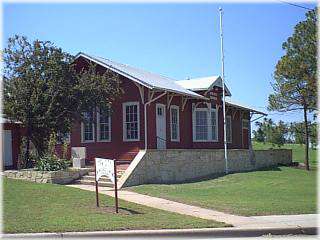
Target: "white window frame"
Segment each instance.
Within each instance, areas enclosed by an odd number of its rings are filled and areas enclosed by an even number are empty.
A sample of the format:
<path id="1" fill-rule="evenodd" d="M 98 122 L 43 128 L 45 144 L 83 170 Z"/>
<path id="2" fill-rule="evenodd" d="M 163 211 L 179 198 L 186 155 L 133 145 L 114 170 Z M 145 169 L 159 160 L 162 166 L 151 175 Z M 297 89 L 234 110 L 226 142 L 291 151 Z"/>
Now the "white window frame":
<path id="1" fill-rule="evenodd" d="M 170 133 L 171 141 L 174 142 L 180 142 L 180 121 L 179 114 L 180 116 L 179 106 L 173 105 L 171 105 L 170 108 Z M 177 111 L 177 137 L 175 140 L 172 136 L 173 130 L 172 126 L 173 128 L 172 121 L 172 109 L 178 110 Z"/>
<path id="2" fill-rule="evenodd" d="M 218 121 L 218 112 L 216 108 L 209 107 L 211 108 L 201 107 L 202 108 L 196 107 L 192 112 L 192 122 L 193 138 L 193 142 L 218 142 L 218 128 L 219 130 Z M 200 140 L 196 139 L 196 112 L 198 111 L 206 111 L 207 113 L 207 127 L 208 125 L 207 139 L 205 140 Z M 214 139 L 213 140 L 212 135 L 211 115 L 212 114 L 216 114 L 216 139 Z"/>
<path id="3" fill-rule="evenodd" d="M 101 138 L 100 131 L 101 131 L 100 124 L 100 110 L 102 109 L 97 109 L 97 142 L 111 142 L 112 135 L 111 137 L 112 132 L 111 125 L 112 127 L 111 119 L 111 115 L 110 113 L 108 117 L 109 135 L 109 139 L 101 139 L 100 136 Z M 109 114 L 111 109 L 111 108 L 110 104 L 107 104 L 107 106 L 109 109 Z"/>
<path id="4" fill-rule="evenodd" d="M 229 118 L 230 120 L 230 140 L 229 142 L 227 138 L 227 143 L 232 143 L 232 120 L 231 115 L 226 115 L 226 125 L 227 127 L 227 122 Z"/>
<path id="5" fill-rule="evenodd" d="M 81 125 L 81 143 L 91 143 L 95 142 L 95 133 L 94 128 L 95 130 L 94 124 L 95 126 L 94 121 L 94 111 L 92 111 L 93 122 L 92 123 L 92 131 L 93 139 L 91 140 L 85 140 L 84 137 L 85 136 L 84 131 L 84 123 L 82 120 Z"/>
<path id="6" fill-rule="evenodd" d="M 242 125 L 242 129 L 247 129 L 248 131 L 249 127 L 248 127 L 244 127 L 244 124 L 243 124 L 245 121 L 248 125 L 249 126 L 249 124 L 250 124 L 248 119 L 242 119 Z"/>
<path id="7" fill-rule="evenodd" d="M 70 144 L 71 136 L 70 132 L 67 133 L 63 135 L 62 134 L 58 132 L 57 135 L 57 144 L 63 144 L 65 143 Z"/>
<path id="8" fill-rule="evenodd" d="M 138 102 L 126 102 L 122 104 L 123 114 L 123 141 L 125 142 L 129 142 L 140 141 L 140 103 Z M 137 135 L 137 139 L 127 139 L 127 135 L 126 120 L 126 108 L 127 106 L 131 106 L 133 105 L 137 106 L 137 129 L 138 133 Z"/>
<path id="9" fill-rule="evenodd" d="M 218 128 L 219 130 L 218 121 L 219 123 L 218 118 L 218 113 L 217 109 L 213 108 L 211 108 L 210 121 L 210 133 L 211 135 L 210 135 L 212 139 L 210 139 L 214 142 L 218 142 Z M 214 139 L 212 138 L 212 132 L 211 117 L 212 117 L 211 114 L 215 114 L 216 116 L 216 138 Z"/>

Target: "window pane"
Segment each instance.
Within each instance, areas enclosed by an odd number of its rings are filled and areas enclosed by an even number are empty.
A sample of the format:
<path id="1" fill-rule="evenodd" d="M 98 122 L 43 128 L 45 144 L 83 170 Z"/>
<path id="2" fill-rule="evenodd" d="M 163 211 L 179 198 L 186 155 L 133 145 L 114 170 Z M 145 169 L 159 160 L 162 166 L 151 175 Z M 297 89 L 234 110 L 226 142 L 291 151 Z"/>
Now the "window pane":
<path id="1" fill-rule="evenodd" d="M 92 141 L 93 139 L 93 112 L 85 112 L 84 114 L 83 129 L 83 133 L 84 141 Z"/>
<path id="2" fill-rule="evenodd" d="M 196 128 L 195 126 L 196 134 L 196 140 L 208 140 L 208 130 L 207 111 L 205 110 L 200 110 L 202 111 L 196 110 L 195 115 L 196 113 Z"/>
<path id="3" fill-rule="evenodd" d="M 232 132 L 231 131 L 231 126 L 232 128 L 231 123 L 231 118 L 232 117 L 228 116 L 226 118 L 226 132 L 227 142 L 231 142 L 232 138 L 231 137 Z"/>
<path id="4" fill-rule="evenodd" d="M 138 138 L 138 105 L 134 104 L 135 105 L 127 105 L 125 111 L 125 130 L 126 132 L 124 133 L 126 137 L 126 139 L 131 140 L 137 140 Z"/>
<path id="5" fill-rule="evenodd" d="M 213 111 L 211 113 L 211 126 L 212 136 L 212 140 L 217 140 L 217 120 L 216 113 L 217 112 Z"/>
<path id="6" fill-rule="evenodd" d="M 171 139 L 174 140 L 178 140 L 179 138 L 179 125 L 178 118 L 179 110 L 176 108 L 171 108 Z"/>
<path id="7" fill-rule="evenodd" d="M 109 106 L 104 107 L 106 108 L 100 109 L 99 127 L 100 133 L 99 137 L 100 139 L 101 140 L 110 140 L 111 123 L 110 108 Z"/>
<path id="8" fill-rule="evenodd" d="M 248 129 L 249 127 L 249 121 L 245 119 L 243 119 L 242 122 L 242 127 Z"/>

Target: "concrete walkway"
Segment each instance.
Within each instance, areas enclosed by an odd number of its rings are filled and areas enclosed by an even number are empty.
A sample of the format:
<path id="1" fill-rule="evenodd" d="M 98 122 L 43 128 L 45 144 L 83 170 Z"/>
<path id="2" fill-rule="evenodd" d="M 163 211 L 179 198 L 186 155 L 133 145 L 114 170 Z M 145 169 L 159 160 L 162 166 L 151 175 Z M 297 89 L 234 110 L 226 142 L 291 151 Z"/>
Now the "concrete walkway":
<path id="1" fill-rule="evenodd" d="M 142 205 L 167 211 L 191 216 L 209 220 L 213 220 L 226 223 L 231 224 L 235 227 L 255 228 L 260 227 L 273 227 L 278 228 L 295 227 L 300 228 L 317 227 L 317 220 L 318 214 L 289 215 L 258 216 L 247 217 L 229 214 L 213 210 L 185 204 L 164 199 L 145 195 L 123 190 L 118 190 L 118 197 L 126 201 L 136 203 Z M 66 186 L 68 186 L 90 191 L 95 191 L 95 187 L 90 185 L 71 184 Z M 99 187 L 99 193 L 105 194 L 114 197 L 114 192 L 112 188 L 106 187 Z"/>

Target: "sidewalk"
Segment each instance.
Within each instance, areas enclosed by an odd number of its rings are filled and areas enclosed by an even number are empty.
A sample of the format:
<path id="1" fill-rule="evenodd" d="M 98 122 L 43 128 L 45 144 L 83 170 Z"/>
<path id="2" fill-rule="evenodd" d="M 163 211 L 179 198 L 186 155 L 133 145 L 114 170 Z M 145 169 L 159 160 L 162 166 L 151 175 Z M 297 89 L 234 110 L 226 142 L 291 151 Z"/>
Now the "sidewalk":
<path id="1" fill-rule="evenodd" d="M 229 214 L 213 210 L 176 202 L 164 199 L 140 194 L 133 192 L 122 190 L 118 190 L 118 197 L 123 200 L 154 208 L 186 215 L 202 218 L 202 219 L 213 220 L 226 223 L 231 224 L 235 227 L 248 229 L 259 228 L 317 228 L 317 214 L 289 215 L 258 216 L 247 217 Z M 71 184 L 66 186 L 68 186 L 90 191 L 95 191 L 95 187 L 90 185 Z M 113 197 L 114 195 L 112 188 L 106 187 L 99 187 L 99 192 Z"/>

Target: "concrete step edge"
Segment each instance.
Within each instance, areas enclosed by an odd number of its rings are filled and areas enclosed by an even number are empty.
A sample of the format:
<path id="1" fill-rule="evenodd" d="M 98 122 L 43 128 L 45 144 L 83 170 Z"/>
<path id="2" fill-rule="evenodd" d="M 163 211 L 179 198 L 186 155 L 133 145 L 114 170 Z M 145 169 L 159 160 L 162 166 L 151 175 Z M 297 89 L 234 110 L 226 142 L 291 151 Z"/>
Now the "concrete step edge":
<path id="1" fill-rule="evenodd" d="M 93 176 L 83 176 L 83 177 L 79 179 L 84 180 L 95 181 L 95 177 Z M 104 182 L 111 182 L 111 180 L 110 179 L 105 177 L 101 177 L 99 180 L 99 181 Z M 116 178 L 119 179 L 119 178 L 120 177 Z"/>
<path id="2" fill-rule="evenodd" d="M 84 180 L 75 180 L 74 183 L 82 184 L 87 185 L 95 185 L 95 182 L 94 181 Z M 113 187 L 113 183 L 111 182 L 100 182 L 99 180 L 98 185 L 99 186 L 104 186 Z"/>

